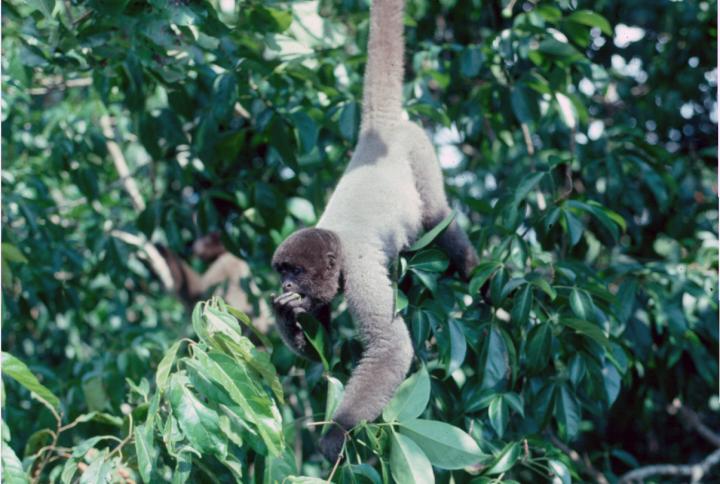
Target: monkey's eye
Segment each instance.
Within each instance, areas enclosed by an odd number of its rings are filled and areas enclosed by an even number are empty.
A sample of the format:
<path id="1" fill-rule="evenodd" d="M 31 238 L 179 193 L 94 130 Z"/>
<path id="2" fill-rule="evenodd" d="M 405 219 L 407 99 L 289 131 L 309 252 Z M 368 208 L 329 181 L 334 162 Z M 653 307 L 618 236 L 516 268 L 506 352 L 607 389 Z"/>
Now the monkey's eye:
<path id="1" fill-rule="evenodd" d="M 290 269 L 290 273 L 295 276 L 302 274 L 304 271 L 305 270 L 301 267 L 297 266 L 292 266 Z"/>

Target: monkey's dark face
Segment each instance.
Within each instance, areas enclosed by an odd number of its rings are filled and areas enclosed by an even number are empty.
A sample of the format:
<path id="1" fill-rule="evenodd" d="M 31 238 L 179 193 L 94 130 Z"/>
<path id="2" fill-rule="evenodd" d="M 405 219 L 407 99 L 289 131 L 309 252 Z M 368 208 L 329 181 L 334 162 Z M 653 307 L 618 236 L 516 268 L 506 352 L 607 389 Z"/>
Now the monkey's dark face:
<path id="1" fill-rule="evenodd" d="M 333 232 L 322 229 L 301 229 L 292 235 L 279 246 L 273 257 L 272 263 L 273 267 L 281 276 L 283 293 L 292 292 L 299 294 L 302 298 L 302 305 L 305 309 L 310 310 L 319 305 L 328 304 L 338 292 L 340 279 L 340 243 L 338 238 Z"/>

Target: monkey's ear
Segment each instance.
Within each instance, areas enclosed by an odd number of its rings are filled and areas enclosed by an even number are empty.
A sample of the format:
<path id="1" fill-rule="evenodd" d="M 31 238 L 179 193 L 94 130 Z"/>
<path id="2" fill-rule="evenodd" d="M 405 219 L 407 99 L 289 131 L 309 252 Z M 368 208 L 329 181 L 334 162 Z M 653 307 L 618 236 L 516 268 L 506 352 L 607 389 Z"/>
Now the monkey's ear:
<path id="1" fill-rule="evenodd" d="M 336 256 L 333 252 L 329 252 L 327 255 L 327 263 L 328 269 L 334 269 L 336 265 Z"/>

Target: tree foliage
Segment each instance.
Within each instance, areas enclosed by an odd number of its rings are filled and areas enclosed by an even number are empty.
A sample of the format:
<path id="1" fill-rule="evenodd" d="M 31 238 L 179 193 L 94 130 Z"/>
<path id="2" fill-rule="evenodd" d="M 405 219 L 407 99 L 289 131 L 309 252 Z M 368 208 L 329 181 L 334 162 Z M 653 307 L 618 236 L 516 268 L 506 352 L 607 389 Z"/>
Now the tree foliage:
<path id="1" fill-rule="evenodd" d="M 218 299 L 199 304 L 191 316 L 163 287 L 143 251 L 120 233 L 163 243 L 190 259 L 189 243 L 203 234 L 220 230 L 225 247 L 249 263 L 258 291 L 247 290 L 252 301 L 267 297 L 279 282 L 268 266 L 273 249 L 292 231 L 314 223 L 347 161 L 357 135 L 368 21 L 366 0 L 342 2 L 11 0 L 3 2 L 2 116 L 3 480 L 10 482 L 202 481 L 309 482 L 332 475 L 334 482 L 471 482 L 610 479 L 648 462 L 698 462 L 714 448 L 679 426 L 666 408 L 679 401 L 717 429 L 718 266 L 716 50 L 716 2 L 542 0 L 538 2 L 409 0 L 406 19 L 407 55 L 405 109 L 433 133 L 443 162 L 449 196 L 483 260 L 467 283 L 447 272 L 447 257 L 433 243 L 443 223 L 404 253 L 396 268 L 397 308 L 410 327 L 417 357 L 410 375 L 379 419 L 354 428 L 340 466 L 322 460 L 316 448 L 321 429 L 342 396 L 343 384 L 362 351 L 344 304 L 335 305 L 332 334 L 310 333 L 323 362 L 305 363 L 294 358 L 272 331 L 263 341 L 241 330 L 252 321 Z M 125 192 L 129 179 L 136 181 L 140 203 Z M 129 166 L 129 173 L 118 172 L 116 146 Z"/>

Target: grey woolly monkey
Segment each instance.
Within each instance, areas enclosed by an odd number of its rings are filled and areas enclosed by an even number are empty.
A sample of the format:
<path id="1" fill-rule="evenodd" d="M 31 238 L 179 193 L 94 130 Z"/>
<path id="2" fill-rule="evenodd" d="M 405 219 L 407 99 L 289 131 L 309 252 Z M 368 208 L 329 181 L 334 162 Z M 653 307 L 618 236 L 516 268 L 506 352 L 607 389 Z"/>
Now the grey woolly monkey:
<path id="1" fill-rule="evenodd" d="M 422 128 L 402 118 L 403 54 L 403 0 L 374 0 L 372 4 L 367 66 L 365 73 L 361 130 L 355 151 L 326 208 L 316 227 L 298 231 L 282 243 L 273 256 L 272 265 L 281 275 L 283 294 L 273 299 L 273 306 L 282 338 L 296 353 L 306 357 L 310 355 L 310 348 L 296 317 L 304 312 L 313 313 L 325 326 L 329 325 L 329 303 L 342 288 L 350 311 L 359 328 L 365 352 L 346 385 L 344 397 L 333 418 L 336 425 L 321 439 L 320 449 L 328 460 L 336 460 L 343 448 L 346 432 L 362 420 L 371 421 L 378 417 L 407 373 L 413 356 L 412 342 L 404 321 L 394 313 L 394 294 L 387 266 L 425 229 L 433 227 L 451 212 L 444 191 L 442 174 L 432 145 Z M 457 222 L 453 221 L 438 240 L 462 276 L 467 277 L 478 263 L 477 254 Z"/>

